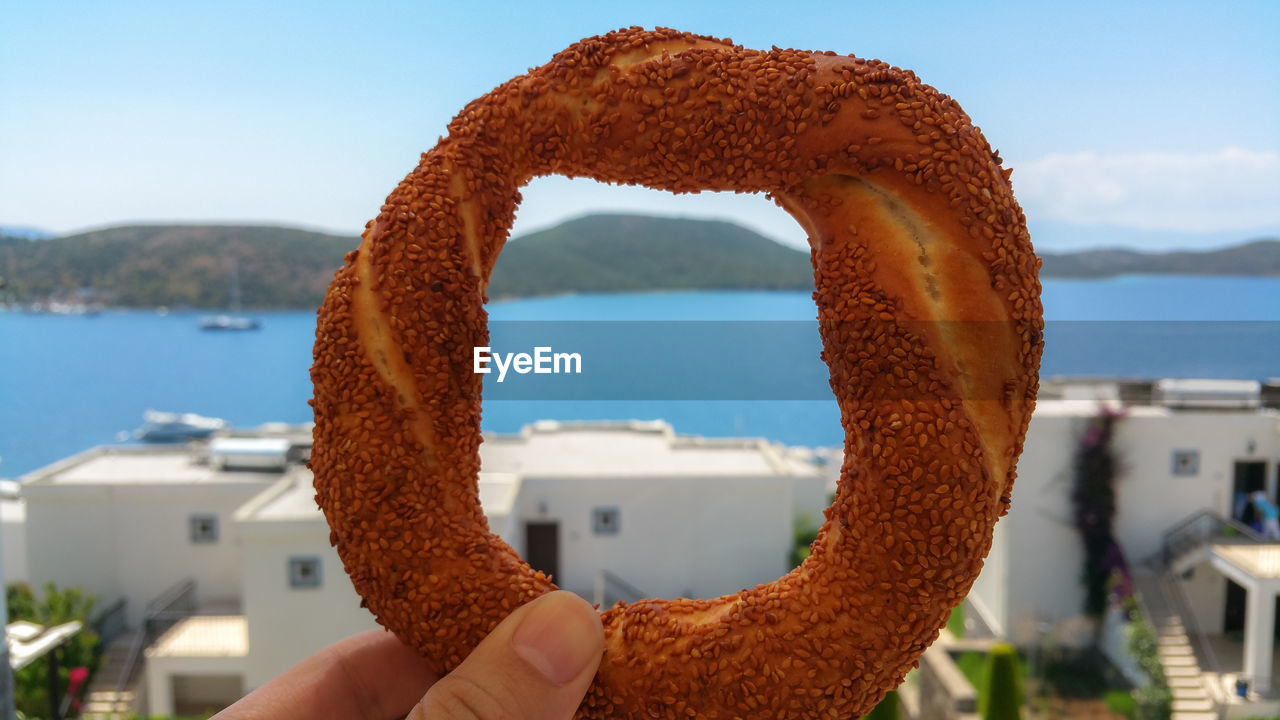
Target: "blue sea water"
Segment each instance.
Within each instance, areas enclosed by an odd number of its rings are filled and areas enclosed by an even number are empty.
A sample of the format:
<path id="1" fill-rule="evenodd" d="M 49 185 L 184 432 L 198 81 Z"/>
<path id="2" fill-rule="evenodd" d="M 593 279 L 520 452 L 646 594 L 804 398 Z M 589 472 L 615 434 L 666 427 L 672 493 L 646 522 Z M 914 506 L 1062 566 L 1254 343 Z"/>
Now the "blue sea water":
<path id="1" fill-rule="evenodd" d="M 113 442 L 117 434 L 137 427 L 146 408 L 220 416 L 239 426 L 309 420 L 311 346 L 314 334 L 313 312 L 258 313 L 264 328 L 258 332 L 224 333 L 200 331 L 196 314 L 109 311 L 95 317 L 0 313 L 0 476 L 14 477 L 95 445 Z M 662 367 L 614 350 L 611 360 L 639 374 L 631 377 L 605 376 L 617 392 L 580 395 L 550 391 L 523 397 L 487 380 L 483 424 L 486 430 L 511 433 L 535 419 L 667 419 L 680 432 L 712 436 L 753 435 L 791 444 L 813 446 L 839 444 L 841 436 L 835 404 L 822 388 L 826 371 L 817 359 L 815 309 L 808 293 L 730 292 L 681 292 L 673 293 L 564 296 L 490 304 L 495 350 L 503 337 L 539 340 L 533 327 L 565 332 L 565 328 L 616 328 L 616 321 L 630 321 L 629 330 L 678 325 L 689 343 L 702 342 L 713 352 L 725 332 L 738 339 L 769 327 L 768 337 L 747 352 L 731 349 L 707 359 L 702 374 L 682 378 L 644 377 L 645 367 Z M 1045 281 L 1043 298 L 1049 323 L 1042 375 L 1119 375 L 1135 377 L 1236 377 L 1258 379 L 1280 376 L 1280 278 L 1134 277 L 1101 280 Z M 735 392 L 738 365 L 752 365 L 776 378 L 780 366 L 814 382 L 797 390 L 769 381 Z"/>

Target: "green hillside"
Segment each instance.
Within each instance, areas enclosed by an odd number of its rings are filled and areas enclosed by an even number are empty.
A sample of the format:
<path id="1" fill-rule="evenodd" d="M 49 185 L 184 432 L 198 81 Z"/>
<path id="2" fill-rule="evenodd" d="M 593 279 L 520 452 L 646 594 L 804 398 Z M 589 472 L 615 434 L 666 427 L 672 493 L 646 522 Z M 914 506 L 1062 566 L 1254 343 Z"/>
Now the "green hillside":
<path id="1" fill-rule="evenodd" d="M 226 308 L 229 303 L 231 259 L 238 263 L 243 308 L 317 308 L 345 253 L 357 246 L 359 239 L 287 228 L 263 226 L 146 225 L 117 227 L 44 240 L 0 237 L 0 276 L 7 283 L 0 296 L 21 303 L 81 296 L 118 307 L 158 307 Z M 811 286 L 808 256 L 729 223 L 611 215 L 586 217 L 509 242 L 499 260 L 489 290 L 491 298 L 567 293 L 670 289 L 803 289 Z"/>
<path id="2" fill-rule="evenodd" d="M 0 274 L 6 279 L 7 291 L 16 302 L 32 302 L 49 298 L 65 298 L 81 290 L 92 298 L 116 307 L 168 307 L 225 308 L 229 303 L 231 259 L 238 261 L 243 306 L 250 308 L 300 308 L 317 307 L 336 269 L 342 265 L 344 254 L 355 247 L 359 239 L 287 228 L 260 226 L 195 226 L 149 225 L 110 228 L 45 240 L 0 238 Z"/>
<path id="3" fill-rule="evenodd" d="M 572 292 L 614 292 L 683 289 L 738 289 L 803 290 L 812 288 L 812 274 L 808 254 L 779 244 L 742 227 L 724 222 L 618 215 L 592 215 L 509 241 L 502 252 L 492 277 L 489 294 L 492 299 Z"/>
<path id="4" fill-rule="evenodd" d="M 1043 275 L 1047 277 L 1082 278 L 1110 277 L 1127 274 L 1173 274 L 1196 275 L 1280 276 L 1280 240 L 1265 239 L 1211 251 L 1180 251 L 1155 253 L 1118 249 L 1090 250 L 1067 254 L 1043 253 Z"/>
<path id="5" fill-rule="evenodd" d="M 141 225 L 109 228 L 50 239 L 0 237 L 0 304 L 82 299 L 119 307 L 226 308 L 230 300 L 229 274 L 233 259 L 238 264 L 243 306 L 251 309 L 316 308 L 345 253 L 357 246 L 358 238 L 281 227 L 213 225 Z M 499 258 L 488 292 L 492 299 L 570 293 L 695 289 L 756 289 L 805 290 L 813 287 L 808 253 L 781 245 L 732 223 L 625 215 L 591 215 L 510 241 Z M 1207 252 L 1144 253 L 1125 250 L 1094 250 L 1066 254 L 1044 253 L 1043 277 L 1091 278 L 1133 273 L 1245 275 L 1280 275 L 1280 240 L 1269 239 Z"/>

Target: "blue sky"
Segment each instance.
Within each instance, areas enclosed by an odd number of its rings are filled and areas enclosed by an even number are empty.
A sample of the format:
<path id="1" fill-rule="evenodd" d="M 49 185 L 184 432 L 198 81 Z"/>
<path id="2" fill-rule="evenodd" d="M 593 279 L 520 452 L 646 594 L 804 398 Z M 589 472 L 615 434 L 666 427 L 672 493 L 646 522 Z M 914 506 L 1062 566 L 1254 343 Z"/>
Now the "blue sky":
<path id="1" fill-rule="evenodd" d="M 661 25 L 730 38 L 749 47 L 790 46 L 876 57 L 907 68 L 959 101 L 1008 163 L 1039 248 L 1049 251 L 1111 244 L 1153 248 L 1218 246 L 1280 231 L 1280 2 L 1043 3 L 914 3 L 895 12 L 882 2 L 811 3 L 783 10 L 778 3 L 645 2 L 628 9 L 602 2 L 491 4 L 429 3 L 88 2 L 41 3 L 16 0 L 0 6 L 0 223 L 33 225 L 60 232 L 135 221 L 271 222 L 355 234 L 465 103 L 582 37 L 629 25 Z M 787 243 L 803 243 L 803 234 L 788 217 L 761 197 L 715 195 L 683 196 L 544 178 L 529 186 L 517 220 L 516 234 L 596 210 L 618 210 L 733 219 Z"/>

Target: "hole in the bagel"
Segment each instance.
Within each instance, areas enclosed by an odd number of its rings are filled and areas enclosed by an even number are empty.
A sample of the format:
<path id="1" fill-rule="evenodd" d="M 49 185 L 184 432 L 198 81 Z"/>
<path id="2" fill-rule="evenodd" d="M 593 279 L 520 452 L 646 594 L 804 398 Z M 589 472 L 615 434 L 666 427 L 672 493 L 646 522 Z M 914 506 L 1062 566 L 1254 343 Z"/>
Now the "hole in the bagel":
<path id="1" fill-rule="evenodd" d="M 481 496 L 491 525 L 530 565 L 552 574 L 559 585 L 605 605 L 647 597 L 714 597 L 775 580 L 793 568 L 797 546 L 820 522 L 839 462 L 840 420 L 821 360 L 806 234 L 786 213 L 764 197 L 718 193 L 684 196 L 561 178 L 544 178 L 526 188 L 511 240 L 499 256 L 489 285 L 490 353 L 581 353 L 581 374 L 518 374 L 511 368 L 499 384 L 496 362 L 488 362 L 483 409 Z M 729 381 L 742 366 L 751 368 L 759 382 L 737 388 Z M 808 373 L 816 383 L 811 391 L 786 390 L 793 375 Z"/>

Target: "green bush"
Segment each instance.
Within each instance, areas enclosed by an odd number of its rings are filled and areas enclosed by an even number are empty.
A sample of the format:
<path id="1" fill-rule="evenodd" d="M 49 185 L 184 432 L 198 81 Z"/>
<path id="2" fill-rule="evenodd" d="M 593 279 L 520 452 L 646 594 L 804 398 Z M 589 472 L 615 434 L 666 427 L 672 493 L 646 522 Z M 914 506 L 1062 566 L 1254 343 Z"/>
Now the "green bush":
<path id="1" fill-rule="evenodd" d="M 945 626 L 957 639 L 963 639 L 965 636 L 965 605 L 963 601 L 959 605 L 952 609 Z"/>
<path id="2" fill-rule="evenodd" d="M 808 556 L 810 552 L 810 547 L 816 539 L 819 528 L 808 515 L 796 519 L 793 525 L 793 544 L 789 558 L 791 568 L 800 565 Z"/>
<path id="3" fill-rule="evenodd" d="M 900 716 L 898 695 L 896 691 L 889 691 L 877 706 L 868 714 L 864 716 L 864 720 L 898 720 Z"/>
<path id="4" fill-rule="evenodd" d="M 980 695 L 980 712 L 983 720 L 1020 720 L 1023 696 L 1019 674 L 1017 653 L 1013 646 L 1002 642 L 992 647 L 987 655 L 985 676 L 986 680 L 986 691 Z"/>
<path id="5" fill-rule="evenodd" d="M 50 582 L 44 589 L 44 598 L 38 599 L 30 587 L 24 584 L 13 584 L 6 587 L 6 596 L 8 601 L 9 621 L 24 620 L 47 626 L 79 621 L 85 624 L 84 629 L 57 650 L 61 691 L 68 687 L 70 670 L 82 666 L 88 668 L 91 674 L 97 669 L 100 651 L 97 635 L 88 626 L 88 620 L 97 601 L 96 597 L 78 588 L 58 589 Z M 16 710 L 30 718 L 47 717 L 51 706 L 47 688 L 48 667 L 46 658 L 42 658 L 14 673 L 14 695 Z"/>
<path id="6" fill-rule="evenodd" d="M 1137 705 L 1133 694 L 1126 691 L 1114 690 L 1105 692 L 1104 700 L 1108 708 L 1114 712 L 1123 715 L 1128 718 L 1135 718 Z"/>

